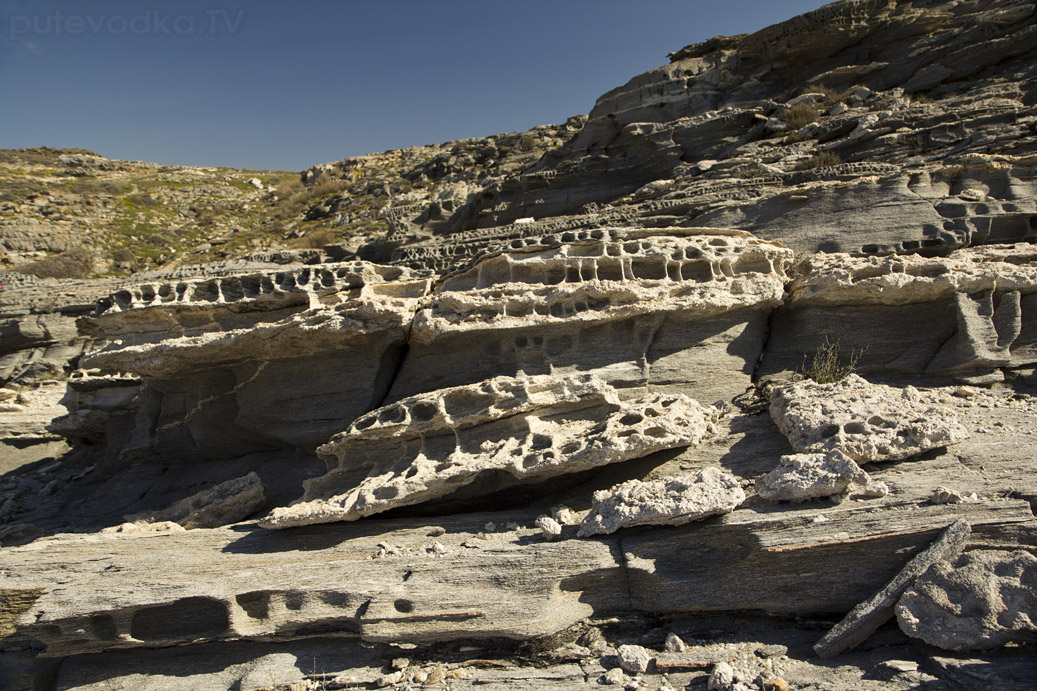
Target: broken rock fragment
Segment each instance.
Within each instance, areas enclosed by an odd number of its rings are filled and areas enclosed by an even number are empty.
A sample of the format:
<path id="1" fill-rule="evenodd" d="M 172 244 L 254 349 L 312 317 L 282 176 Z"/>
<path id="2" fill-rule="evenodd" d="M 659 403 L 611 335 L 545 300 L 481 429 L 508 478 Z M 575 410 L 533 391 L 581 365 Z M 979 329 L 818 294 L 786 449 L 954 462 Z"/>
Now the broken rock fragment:
<path id="1" fill-rule="evenodd" d="M 910 636 L 918 638 L 931 645 L 957 651 L 995 648 L 1010 642 L 1037 641 L 1037 558 L 1025 551 L 976 550 L 962 555 L 955 563 L 939 562 L 926 571 L 901 597 L 896 607 L 896 615 L 901 629 Z"/>
<path id="2" fill-rule="evenodd" d="M 852 459 L 840 451 L 836 450 L 829 453 L 799 454 L 782 456 L 778 467 L 757 479 L 756 486 L 760 497 L 772 501 L 798 501 L 843 493 L 853 483 L 867 485 L 871 477 Z"/>
<path id="3" fill-rule="evenodd" d="M 166 521 L 175 522 L 188 529 L 199 528 L 213 528 L 234 523 L 243 520 L 260 509 L 266 500 L 262 482 L 256 472 L 251 472 L 244 476 L 221 483 L 187 498 L 182 499 L 159 511 L 138 513 L 125 516 L 125 520 L 132 523 L 141 522 L 153 523 Z"/>
<path id="4" fill-rule="evenodd" d="M 775 388 L 771 395 L 770 412 L 774 421 L 798 453 L 823 453 L 837 449 L 859 463 L 898 460 L 962 441 L 969 435 L 958 421 L 933 395 L 910 386 L 899 388 L 871 383 L 857 375 L 851 374 L 835 383 L 821 384 L 809 379 Z"/>
<path id="5" fill-rule="evenodd" d="M 859 604 L 812 647 L 821 659 L 830 659 L 866 640 L 880 626 L 893 617 L 898 600 L 918 577 L 934 564 L 944 560 L 952 560 L 962 551 L 972 532 L 970 523 L 963 519 L 958 519 L 944 530 L 938 539 L 928 548 L 911 559 L 897 575 L 883 589 L 867 600 Z"/>
<path id="6" fill-rule="evenodd" d="M 735 477 L 717 468 L 710 467 L 693 474 L 677 477 L 667 477 L 649 481 L 631 480 L 610 489 L 594 492 L 592 510 L 584 520 L 578 533 L 580 537 L 613 533 L 620 528 L 639 525 L 680 525 L 705 518 L 730 512 L 745 500 L 745 494 Z"/>
<path id="7" fill-rule="evenodd" d="M 308 482 L 301 502 L 274 510 L 260 525 L 273 528 L 348 520 L 444 497 L 486 473 L 507 473 L 516 482 L 539 480 L 641 457 L 666 449 L 694 445 L 715 432 L 715 411 L 683 395 L 653 394 L 622 402 L 614 388 L 592 375 L 557 376 L 541 375 L 521 378 L 503 377 L 410 397 L 358 418 L 348 429 L 317 450 L 328 465 L 328 474 Z"/>

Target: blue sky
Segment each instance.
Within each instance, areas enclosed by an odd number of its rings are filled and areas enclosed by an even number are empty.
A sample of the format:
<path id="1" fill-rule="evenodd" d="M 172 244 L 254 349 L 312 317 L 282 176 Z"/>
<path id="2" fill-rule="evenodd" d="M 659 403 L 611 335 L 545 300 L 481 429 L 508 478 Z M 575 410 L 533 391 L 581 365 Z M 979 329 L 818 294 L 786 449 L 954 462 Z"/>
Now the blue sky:
<path id="1" fill-rule="evenodd" d="M 825 4 L 822 0 L 581 0 L 251 0 L 172 1 L 0 0 L 0 148 L 43 146 L 88 148 L 110 157 L 175 164 L 297 170 L 319 163 L 382 150 L 525 129 L 589 111 L 598 96 L 644 71 L 666 63 L 666 53 L 715 35 L 750 32 Z"/>

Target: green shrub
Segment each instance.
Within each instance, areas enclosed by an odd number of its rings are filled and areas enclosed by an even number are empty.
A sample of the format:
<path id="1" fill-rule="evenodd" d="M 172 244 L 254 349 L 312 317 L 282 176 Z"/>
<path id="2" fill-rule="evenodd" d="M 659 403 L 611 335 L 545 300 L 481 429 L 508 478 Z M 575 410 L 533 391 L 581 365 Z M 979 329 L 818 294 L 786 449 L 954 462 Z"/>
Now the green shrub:
<path id="1" fill-rule="evenodd" d="M 334 237 L 329 229 L 320 229 L 308 232 L 302 240 L 303 247 L 311 249 L 320 249 L 334 242 Z"/>
<path id="2" fill-rule="evenodd" d="M 91 254 L 85 248 L 77 247 L 66 251 L 58 255 L 45 258 L 16 267 L 15 271 L 43 278 L 55 278 L 78 279 L 85 278 L 93 268 L 93 262 Z"/>
<path id="3" fill-rule="evenodd" d="M 817 151 L 810 158 L 802 161 L 796 165 L 796 170 L 806 170 L 823 167 L 834 166 L 844 162 L 837 153 L 830 151 Z"/>
<path id="4" fill-rule="evenodd" d="M 819 109 L 814 105 L 804 103 L 800 103 L 788 109 L 783 117 L 785 123 L 791 130 L 798 130 L 805 126 L 818 120 L 819 116 Z"/>
<path id="5" fill-rule="evenodd" d="M 826 338 L 824 344 L 816 350 L 809 364 L 805 353 L 799 373 L 802 377 L 811 379 L 818 383 L 824 384 L 836 382 L 855 372 L 857 363 L 863 353 L 851 352 L 850 356 L 845 364 L 840 358 L 840 342 L 830 343 Z"/>

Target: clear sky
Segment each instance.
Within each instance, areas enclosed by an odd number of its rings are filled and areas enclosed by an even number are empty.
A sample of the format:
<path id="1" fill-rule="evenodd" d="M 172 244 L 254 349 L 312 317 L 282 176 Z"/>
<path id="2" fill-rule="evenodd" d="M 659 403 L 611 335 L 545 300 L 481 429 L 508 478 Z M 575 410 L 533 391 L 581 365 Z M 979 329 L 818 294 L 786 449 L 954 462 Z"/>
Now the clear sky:
<path id="1" fill-rule="evenodd" d="M 822 0 L 214 0 L 0 0 L 0 148 L 41 146 L 89 148 L 108 157 L 176 164 L 300 170 L 315 164 L 376 151 L 526 129 L 589 111 L 598 96 L 644 71 L 666 63 L 666 53 L 715 35 L 750 32 L 825 4 Z"/>

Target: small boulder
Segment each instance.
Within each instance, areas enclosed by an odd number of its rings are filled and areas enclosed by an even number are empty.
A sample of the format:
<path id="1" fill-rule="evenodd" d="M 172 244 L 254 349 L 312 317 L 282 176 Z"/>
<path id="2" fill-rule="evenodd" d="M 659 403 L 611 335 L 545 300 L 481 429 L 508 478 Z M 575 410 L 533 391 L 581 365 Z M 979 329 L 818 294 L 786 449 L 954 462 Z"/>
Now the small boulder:
<path id="1" fill-rule="evenodd" d="M 640 674 L 647 671 L 654 655 L 647 649 L 641 646 L 635 645 L 621 645 L 618 650 L 618 659 L 620 667 L 625 671 L 631 674 Z"/>
<path id="2" fill-rule="evenodd" d="M 762 498 L 772 501 L 798 501 L 844 493 L 851 484 L 867 485 L 871 478 L 855 461 L 836 449 L 828 453 L 782 455 L 778 467 L 756 480 L 757 491 Z"/>
<path id="3" fill-rule="evenodd" d="M 545 540 L 552 541 L 559 539 L 561 537 L 562 527 L 554 518 L 547 516 L 541 516 L 536 520 L 536 524 L 540 529 Z"/>
<path id="4" fill-rule="evenodd" d="M 730 512 L 745 500 L 745 494 L 735 477 L 717 468 L 711 467 L 695 473 L 677 477 L 666 477 L 650 481 L 631 480 L 609 489 L 595 492 L 593 496 L 593 507 L 581 525 L 577 536 L 584 537 L 600 534 L 610 534 L 623 527 L 642 525 L 680 525 L 705 518 Z"/>
<path id="5" fill-rule="evenodd" d="M 938 562 L 929 568 L 901 597 L 896 607 L 896 616 L 901 629 L 910 636 L 918 638 L 931 645 L 954 651 L 991 649 L 1013 642 L 1037 641 L 1037 558 L 1025 551 L 976 550 L 962 555 L 954 564 Z"/>

